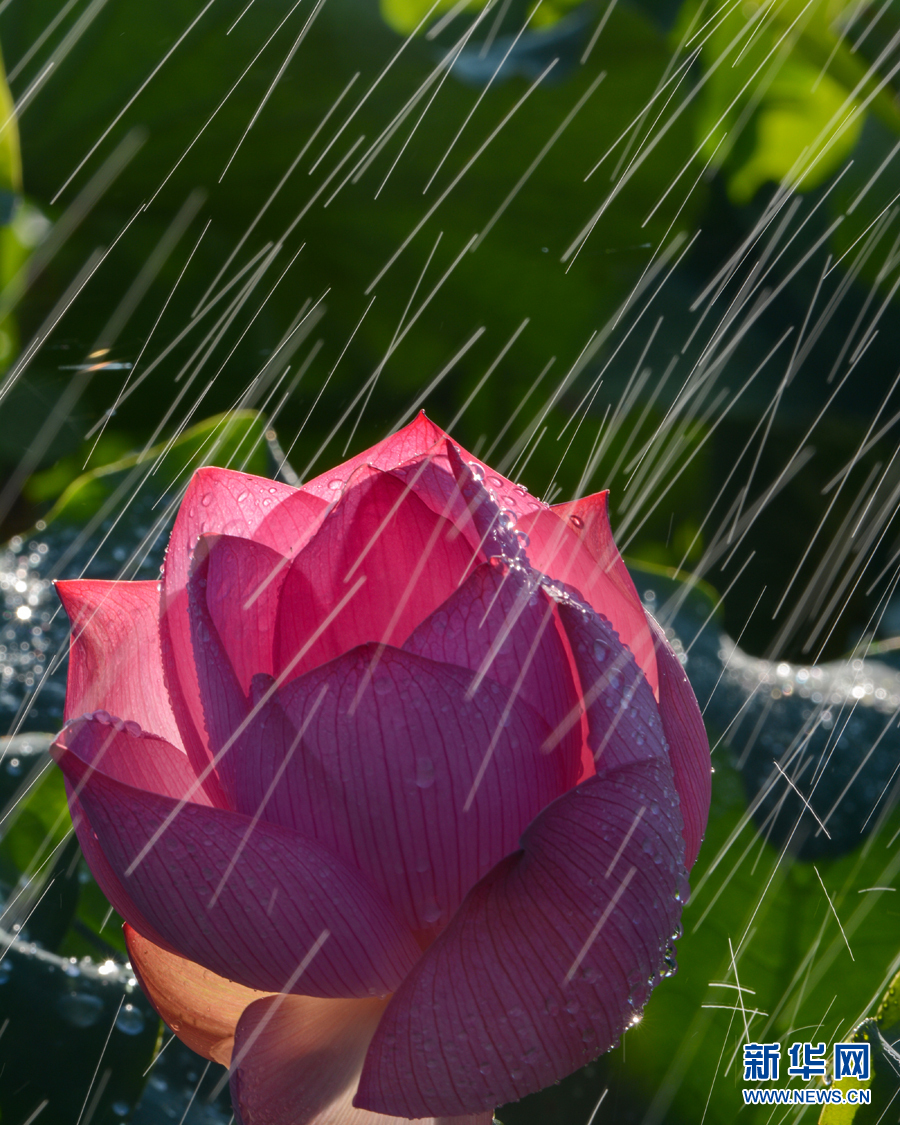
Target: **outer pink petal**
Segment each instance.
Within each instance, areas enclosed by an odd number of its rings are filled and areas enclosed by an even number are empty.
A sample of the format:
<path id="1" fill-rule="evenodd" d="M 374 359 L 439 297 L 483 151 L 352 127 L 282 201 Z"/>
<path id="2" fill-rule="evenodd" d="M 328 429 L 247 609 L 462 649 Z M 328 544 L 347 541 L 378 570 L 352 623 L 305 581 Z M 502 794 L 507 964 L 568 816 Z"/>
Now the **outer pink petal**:
<path id="1" fill-rule="evenodd" d="M 469 698 L 475 679 L 469 671 L 393 649 L 364 645 L 288 684 L 262 708 L 241 744 L 235 789 L 241 810 L 307 833 L 365 874 L 424 941 L 444 926 L 472 884 L 517 845 L 520 834 L 537 812 L 570 785 L 572 769 L 559 752 L 543 751 L 550 730 L 537 712 L 494 681 L 486 678 Z"/>
<path id="2" fill-rule="evenodd" d="M 222 976 L 262 991 L 294 991 L 327 996 L 364 996 L 393 990 L 419 956 L 410 932 L 363 878 L 316 842 L 293 832 L 217 808 L 182 801 L 128 785 L 91 764 L 108 738 L 109 727 L 93 720 L 69 724 L 57 745 L 58 761 L 84 807 L 107 864 L 153 929 L 146 937 L 161 935 L 166 946 Z M 136 757 L 143 753 L 142 739 L 122 730 L 116 740 L 133 740 Z M 126 917 L 140 931 L 142 918 Z"/>
<path id="3" fill-rule="evenodd" d="M 187 1046 L 204 1057 L 226 1066 L 230 1064 L 236 1026 L 245 1008 L 253 1002 L 271 994 L 250 989 L 219 976 L 200 966 L 151 942 L 126 923 L 124 930 L 130 960 L 143 990 L 159 1015 Z"/>
<path id="4" fill-rule="evenodd" d="M 560 732 L 557 741 L 565 760 L 571 763 L 571 784 L 577 779 L 581 756 L 581 734 L 579 693 L 570 671 L 568 655 L 558 630 L 555 604 L 540 588 L 534 576 L 496 560 L 478 566 L 465 583 L 416 629 L 403 646 L 405 650 L 437 661 L 457 665 L 494 680 L 514 693 L 541 714 L 551 730 Z"/>
<path id="5" fill-rule="evenodd" d="M 689 871 L 696 858 L 706 829 L 711 797 L 711 772 L 709 744 L 698 704 L 684 669 L 668 642 L 660 626 L 651 618 L 660 678 L 660 712 L 669 748 L 669 753 L 684 820 L 684 836 L 686 844 L 686 865 Z"/>
<path id="6" fill-rule="evenodd" d="M 597 563 L 623 595 L 632 600 L 639 599 L 632 579 L 614 541 L 609 516 L 609 490 L 602 491 L 570 502 L 553 505 L 551 510 L 564 519 L 585 545 Z"/>
<path id="7" fill-rule="evenodd" d="M 186 587 L 190 576 L 192 553 L 202 535 L 226 535 L 252 539 L 289 557 L 306 542 L 327 506 L 322 500 L 280 483 L 228 470 L 211 467 L 198 470 L 189 483 L 170 538 L 164 567 L 160 625 L 165 680 L 184 747 L 199 772 L 208 764 L 211 754 L 206 743 L 203 713 L 192 652 Z"/>
<path id="8" fill-rule="evenodd" d="M 237 1031 L 231 1089 L 236 1118 L 243 1125 L 408 1125 L 408 1120 L 385 1116 L 352 1107 L 352 1100 L 363 1059 L 384 1007 L 384 1001 L 346 1000 L 319 1000 L 302 996 L 277 997 L 253 1003 L 241 1017 Z M 454 1119 L 453 1125 L 490 1125 L 491 1113 L 475 1118 Z"/>
<path id="9" fill-rule="evenodd" d="M 273 649 L 278 601 L 288 564 L 285 556 L 261 543 L 232 536 L 220 536 L 210 541 L 205 597 L 210 614 L 243 692 L 248 692 L 253 675 L 260 673 L 271 674 L 274 668 Z"/>
<path id="10" fill-rule="evenodd" d="M 284 582 L 278 616 L 276 655 L 277 667 L 294 675 L 324 663 L 363 642 L 402 643 L 418 622 L 430 613 L 455 590 L 472 563 L 472 550 L 450 522 L 436 515 L 400 482 L 386 473 L 377 472 L 350 486 L 323 521 L 317 533 L 295 559 Z"/>
<path id="11" fill-rule="evenodd" d="M 426 952 L 390 1002 L 369 1049 L 355 1104 L 378 1112 L 408 1116 L 478 1112 L 543 1088 L 613 1046 L 639 1013 L 653 982 L 672 967 L 670 942 L 679 921 L 684 870 L 678 806 L 670 769 L 665 761 L 638 762 L 592 778 L 547 808 L 524 833 L 521 851 L 506 858 L 472 890 L 447 929 Z"/>
<path id="12" fill-rule="evenodd" d="M 600 527 L 609 527 L 598 508 L 592 526 L 608 548 L 596 554 L 577 532 L 570 515 L 568 519 L 554 511 L 547 509 L 523 517 L 516 527 L 529 536 L 528 557 L 533 567 L 555 580 L 575 588 L 592 607 L 610 621 L 624 644 L 631 649 L 655 693 L 659 687 L 653 643 L 644 610 L 631 580 L 624 581 L 625 568 L 615 563 L 611 551 L 616 551 L 611 536 L 606 541 L 600 534 Z"/>
<path id="13" fill-rule="evenodd" d="M 181 743 L 163 677 L 158 624 L 160 596 L 156 582 L 82 581 L 57 582 L 57 591 L 72 624 L 65 713 L 66 720 L 78 715 L 103 709 L 114 715 L 131 720 L 176 745 Z"/>

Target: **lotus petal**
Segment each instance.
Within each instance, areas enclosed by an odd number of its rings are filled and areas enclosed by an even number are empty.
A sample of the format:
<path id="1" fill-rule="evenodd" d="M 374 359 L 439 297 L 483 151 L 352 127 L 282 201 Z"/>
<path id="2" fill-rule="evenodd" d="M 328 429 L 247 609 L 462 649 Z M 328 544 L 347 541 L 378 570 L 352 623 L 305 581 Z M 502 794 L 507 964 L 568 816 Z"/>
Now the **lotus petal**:
<path id="1" fill-rule="evenodd" d="M 686 865 L 689 871 L 695 861 L 706 829 L 711 797 L 711 772 L 709 744 L 698 704 L 683 666 L 667 641 L 661 627 L 651 618 L 660 678 L 660 693 L 659 708 L 665 733 L 684 820 L 684 835 L 686 846 Z"/>
<path id="2" fill-rule="evenodd" d="M 247 694 L 253 674 L 271 674 L 274 669 L 273 650 L 278 602 L 289 561 L 285 556 L 261 543 L 232 536 L 220 536 L 206 540 L 209 560 L 206 574 L 205 602 L 242 691 Z"/>
<path id="3" fill-rule="evenodd" d="M 280 602 L 276 640 L 276 663 L 279 673 L 295 675 L 315 667 L 365 642 L 401 644 L 415 626 L 449 596 L 463 579 L 472 561 L 472 550 L 449 521 L 438 516 L 393 476 L 379 471 L 346 488 L 339 502 L 330 510 L 315 535 L 294 560 L 285 579 Z"/>
<path id="4" fill-rule="evenodd" d="M 163 595 L 160 608 L 160 635 L 165 681 L 183 744 L 198 773 L 208 765 L 213 755 L 206 742 L 203 710 L 192 652 L 187 590 L 194 552 L 201 535 L 227 535 L 253 540 L 286 555 L 299 550 L 313 532 L 328 505 L 318 498 L 274 481 L 220 468 L 202 468 L 196 472 L 189 483 L 171 534 L 163 570 Z"/>
<path id="5" fill-rule="evenodd" d="M 352 1107 L 352 1101 L 365 1053 L 384 1008 L 385 1001 L 347 1000 L 321 1000 L 303 996 L 279 996 L 253 1003 L 243 1014 L 238 1025 L 231 1081 L 232 1098 L 241 1125 L 409 1125 L 408 1119 L 384 1116 Z M 492 1113 L 484 1116 L 422 1121 L 419 1125 L 490 1125 Z"/>
<path id="6" fill-rule="evenodd" d="M 528 556 L 532 566 L 554 580 L 576 589 L 584 601 L 608 619 L 624 644 L 630 648 L 656 694 L 658 686 L 654 646 L 644 610 L 631 580 L 625 581 L 622 574 L 624 567 L 615 563 L 612 553 L 615 549 L 603 506 L 592 508 L 592 537 L 583 539 L 572 522 L 572 511 L 567 518 L 553 510 L 542 509 L 518 521 L 517 529 L 529 537 Z M 576 514 L 575 519 L 587 519 Z"/>
<path id="7" fill-rule="evenodd" d="M 302 992 L 322 996 L 365 996 L 393 991 L 420 952 L 409 931 L 363 876 L 314 841 L 281 827 L 255 822 L 239 814 L 136 788 L 105 772 L 102 759 L 109 736 L 109 725 L 88 720 L 70 724 L 56 744 L 57 760 L 74 788 L 109 867 L 153 928 L 150 941 L 159 933 L 167 946 L 218 974 L 257 990 Z M 116 732 L 114 742 L 143 741 L 125 729 Z M 144 747 L 136 745 L 129 752 L 139 758 Z M 140 931 L 140 918 L 125 916 Z"/>
<path id="8" fill-rule="evenodd" d="M 235 790 L 242 811 L 308 834 L 366 875 L 424 941 L 444 926 L 470 886 L 516 845 L 522 831 L 539 810 L 570 786 L 571 766 L 558 754 L 542 750 L 550 731 L 538 713 L 508 689 L 486 678 L 475 691 L 472 672 L 388 647 L 363 646 L 285 686 L 259 709 L 260 722 L 249 725 L 237 758 Z"/>
<path id="9" fill-rule="evenodd" d="M 577 686 L 571 674 L 567 653 L 559 631 L 555 604 L 544 592 L 534 577 L 497 559 L 478 566 L 464 584 L 415 629 L 404 645 L 404 650 L 444 663 L 454 664 L 494 680 L 514 693 L 541 714 L 551 731 L 559 731 L 557 742 L 565 760 L 572 763 L 571 784 L 576 781 L 581 754 L 581 707 Z"/>
<path id="10" fill-rule="evenodd" d="M 202 1056 L 226 1066 L 230 1064 L 236 1026 L 245 1008 L 254 1001 L 272 994 L 249 989 L 217 975 L 197 964 L 154 944 L 126 923 L 124 932 L 130 960 L 141 987 L 160 1016 L 187 1046 Z"/>
<path id="11" fill-rule="evenodd" d="M 580 682 L 580 694 L 586 710 L 588 731 L 586 745 L 592 760 L 586 767 L 586 777 L 594 770 L 599 774 L 622 764 L 649 759 L 669 760 L 662 722 L 657 704 L 646 678 L 630 649 L 625 646 L 609 622 L 589 609 L 567 599 L 559 602 L 558 612 L 569 641 Z"/>
<path id="12" fill-rule="evenodd" d="M 546 1087 L 611 1047 L 640 1012 L 652 981 L 671 969 L 670 941 L 681 914 L 679 893 L 684 871 L 680 816 L 670 766 L 664 761 L 642 761 L 619 767 L 585 782 L 543 810 L 522 836 L 522 850 L 503 859 L 470 893 L 445 931 L 431 945 L 389 1003 L 368 1051 L 355 1103 L 380 1113 L 415 1117 L 479 1112 Z"/>
<path id="13" fill-rule="evenodd" d="M 65 714 L 65 720 L 100 709 L 135 720 L 144 730 L 151 731 L 175 745 L 180 745 L 180 738 L 164 681 L 158 629 L 160 595 L 155 581 L 121 582 L 81 580 L 56 583 L 56 588 L 72 625 Z"/>
<path id="14" fill-rule="evenodd" d="M 386 471 L 419 459 L 447 435 L 421 412 L 412 422 L 374 446 L 324 473 L 303 485 L 303 492 L 330 502 L 339 496 L 344 486 L 365 466 Z"/>

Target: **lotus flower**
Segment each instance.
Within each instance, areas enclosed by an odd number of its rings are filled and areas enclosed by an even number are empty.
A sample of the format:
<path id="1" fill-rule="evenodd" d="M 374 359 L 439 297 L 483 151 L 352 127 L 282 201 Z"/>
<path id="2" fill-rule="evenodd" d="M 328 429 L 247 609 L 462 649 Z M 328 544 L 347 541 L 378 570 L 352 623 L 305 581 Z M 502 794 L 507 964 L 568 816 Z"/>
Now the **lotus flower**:
<path id="1" fill-rule="evenodd" d="M 188 487 L 169 542 L 162 582 L 65 581 L 58 590 L 73 624 L 65 726 L 55 745 L 81 846 L 99 885 L 123 917 L 134 970 L 156 1010 L 187 1045 L 230 1068 L 235 1117 L 245 1125 L 382 1125 L 409 1118 L 487 1125 L 494 1106 L 545 1087 L 609 1048 L 639 1015 L 653 985 L 671 969 L 672 945 L 710 803 L 709 750 L 696 702 L 678 659 L 640 602 L 610 534 L 605 493 L 550 508 L 471 457 L 422 415 L 406 429 L 300 488 L 217 468 L 198 470 Z"/>

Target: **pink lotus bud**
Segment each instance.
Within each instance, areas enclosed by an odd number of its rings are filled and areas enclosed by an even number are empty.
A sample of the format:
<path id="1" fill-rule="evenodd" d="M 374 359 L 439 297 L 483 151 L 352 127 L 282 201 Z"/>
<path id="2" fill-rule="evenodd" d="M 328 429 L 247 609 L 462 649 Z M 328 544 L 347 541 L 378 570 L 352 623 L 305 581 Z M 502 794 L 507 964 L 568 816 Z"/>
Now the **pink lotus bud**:
<path id="1" fill-rule="evenodd" d="M 710 797 L 709 750 L 696 702 L 677 657 L 643 609 L 611 537 L 605 493 L 550 508 L 472 458 L 422 415 L 398 434 L 299 489 L 232 471 L 203 468 L 191 480 L 172 532 L 161 583 L 77 581 L 58 586 L 73 627 L 65 727 L 55 744 L 81 845 L 97 881 L 124 919 L 134 969 L 159 1014 L 190 1047 L 230 1068 L 235 1116 L 244 1125 L 385 1125 L 399 1117 L 487 1125 L 493 1107 L 545 1087 L 615 1045 L 670 965 L 690 868 L 704 832 Z"/>

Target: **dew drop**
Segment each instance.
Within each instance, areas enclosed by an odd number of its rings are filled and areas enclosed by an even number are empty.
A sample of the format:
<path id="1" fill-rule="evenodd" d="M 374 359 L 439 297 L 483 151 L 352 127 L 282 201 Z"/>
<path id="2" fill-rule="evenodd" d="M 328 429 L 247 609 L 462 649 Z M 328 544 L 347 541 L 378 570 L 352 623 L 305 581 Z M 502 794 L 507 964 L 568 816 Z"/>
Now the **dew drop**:
<path id="1" fill-rule="evenodd" d="M 133 1036 L 138 1034 L 143 1030 L 145 1023 L 144 1015 L 141 1010 L 131 1003 L 126 1003 L 121 1008 L 116 1019 L 116 1028 L 125 1034 Z"/>
<path id="2" fill-rule="evenodd" d="M 574 514 L 569 516 L 569 520 L 572 526 L 579 530 L 584 527 L 584 520 L 579 516 Z"/>
<path id="3" fill-rule="evenodd" d="M 57 1005 L 59 1012 L 69 1023 L 78 1028 L 85 1029 L 93 1026 L 99 1019 L 104 1007 L 103 1001 L 96 996 L 86 993 L 73 992 L 66 994 L 59 998 Z"/>
<path id="4" fill-rule="evenodd" d="M 470 461 L 468 463 L 468 467 L 473 478 L 476 482 L 481 483 L 484 479 L 485 474 L 483 467 L 476 462 Z"/>
<path id="5" fill-rule="evenodd" d="M 422 789 L 430 788 L 435 783 L 435 771 L 434 762 L 429 757 L 422 757 L 417 759 L 416 764 L 416 785 Z"/>
<path id="6" fill-rule="evenodd" d="M 430 924 L 436 923 L 441 918 L 443 913 L 440 906 L 432 899 L 425 902 L 420 912 L 421 917 L 425 923 Z"/>
<path id="7" fill-rule="evenodd" d="M 206 492 L 201 498 L 200 502 L 203 507 L 209 507 L 211 504 L 213 499 L 212 494 Z"/>

